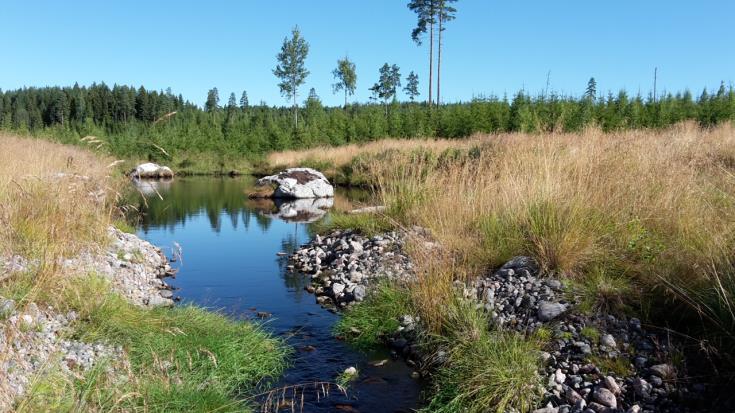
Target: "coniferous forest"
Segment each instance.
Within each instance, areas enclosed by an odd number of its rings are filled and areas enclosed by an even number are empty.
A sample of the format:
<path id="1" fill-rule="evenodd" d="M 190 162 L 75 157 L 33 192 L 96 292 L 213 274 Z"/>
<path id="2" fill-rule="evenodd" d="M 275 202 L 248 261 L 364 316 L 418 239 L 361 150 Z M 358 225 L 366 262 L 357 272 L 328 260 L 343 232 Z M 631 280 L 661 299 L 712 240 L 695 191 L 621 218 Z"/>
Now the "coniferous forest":
<path id="1" fill-rule="evenodd" d="M 211 89 L 204 109 L 170 92 L 116 85 L 111 88 L 103 83 L 88 86 L 28 88 L 0 92 L 0 124 L 4 130 L 55 137 L 69 144 L 89 135 L 100 138 L 114 155 L 155 159 L 164 155 L 159 147 L 172 154 L 212 153 L 221 156 L 238 156 L 253 160 L 269 151 L 370 141 L 388 137 L 397 138 L 430 137 L 461 138 L 475 133 L 579 131 L 593 125 L 607 131 L 641 128 L 663 128 L 682 121 L 696 121 L 704 128 L 735 119 L 735 90 L 723 84 L 713 92 L 705 90 L 696 97 L 689 92 L 667 93 L 659 98 L 632 96 L 624 91 L 598 95 L 592 78 L 584 95 L 580 97 L 561 96 L 553 93 L 534 95 L 521 91 L 510 97 L 475 98 L 471 101 L 430 106 L 425 103 L 389 101 L 333 107 L 324 107 L 314 89 L 297 111 L 301 121 L 295 126 L 293 120 L 293 108 L 249 104 L 245 91 L 238 103 L 232 94 L 227 104 L 220 105 L 217 89 Z"/>

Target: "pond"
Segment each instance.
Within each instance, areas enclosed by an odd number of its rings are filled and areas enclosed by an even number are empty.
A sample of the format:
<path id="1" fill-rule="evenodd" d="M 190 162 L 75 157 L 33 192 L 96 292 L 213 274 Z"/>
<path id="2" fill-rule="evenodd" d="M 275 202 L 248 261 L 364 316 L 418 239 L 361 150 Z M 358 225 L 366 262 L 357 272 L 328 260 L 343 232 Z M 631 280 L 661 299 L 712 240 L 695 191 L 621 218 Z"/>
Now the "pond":
<path id="1" fill-rule="evenodd" d="M 310 277 L 287 271 L 288 254 L 310 240 L 310 221 L 329 218 L 319 216 L 324 205 L 276 205 L 270 200 L 250 201 L 246 195 L 253 187 L 254 179 L 250 177 L 230 178 L 181 178 L 168 182 L 148 182 L 138 187 L 141 194 L 134 203 L 141 213 L 137 235 L 164 249 L 168 256 L 181 256 L 177 263 L 179 271 L 175 279 L 169 280 L 183 303 L 193 303 L 223 312 L 233 317 L 257 320 L 264 328 L 281 337 L 294 349 L 289 367 L 275 387 L 304 389 L 304 412 L 407 412 L 419 406 L 421 383 L 411 377 L 412 369 L 401 360 L 392 359 L 386 351 L 360 352 L 334 337 L 331 331 L 339 316 L 319 306 L 313 296 L 305 291 Z M 345 396 L 333 387 L 326 398 L 311 383 L 332 382 L 349 366 L 354 366 L 361 372 Z M 352 202 L 366 202 L 366 193 L 337 190 L 333 208 L 350 209 Z M 284 394 L 291 399 L 292 393 L 289 389 Z M 389 360 L 380 366 L 373 365 L 384 360 Z M 299 391 L 297 404 L 301 403 Z"/>

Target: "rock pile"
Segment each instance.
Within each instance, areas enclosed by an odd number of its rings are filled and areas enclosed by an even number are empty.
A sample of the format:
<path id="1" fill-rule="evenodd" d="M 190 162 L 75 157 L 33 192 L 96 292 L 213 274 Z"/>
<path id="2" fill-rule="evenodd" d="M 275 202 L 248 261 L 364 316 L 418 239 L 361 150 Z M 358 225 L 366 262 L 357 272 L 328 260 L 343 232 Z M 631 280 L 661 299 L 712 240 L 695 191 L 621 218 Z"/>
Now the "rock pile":
<path id="1" fill-rule="evenodd" d="M 548 380 L 546 384 L 546 401 L 551 404 L 544 411 L 549 413 L 618 412 L 682 412 L 697 411 L 684 407 L 682 401 L 686 400 L 688 405 L 693 405 L 704 396 L 704 385 L 685 385 L 677 380 L 678 373 L 671 363 L 672 348 L 667 337 L 645 331 L 638 319 L 623 320 L 610 315 L 585 316 L 572 314 L 553 326 L 553 339 L 548 353 L 544 353 Z"/>
<path id="2" fill-rule="evenodd" d="M 335 231 L 323 237 L 317 235 L 312 241 L 295 252 L 291 257 L 290 269 L 312 275 L 312 284 L 307 290 L 316 294 L 318 302 L 323 305 L 334 305 L 341 308 L 354 301 L 362 301 L 366 295 L 369 284 L 379 278 L 406 279 L 413 276 L 413 267 L 409 259 L 402 251 L 404 239 L 398 232 L 391 232 L 372 237 L 366 237 L 352 231 Z"/>
<path id="3" fill-rule="evenodd" d="M 528 334 L 549 335 L 550 344 L 543 354 L 547 378 L 545 399 L 546 407 L 536 412 L 541 413 L 687 412 L 682 406 L 683 393 L 689 401 L 700 397 L 695 391 L 677 383 L 677 373 L 670 363 L 672 349 L 668 339 L 646 331 L 638 319 L 623 320 L 610 315 L 585 316 L 574 310 L 574 302 L 569 301 L 571 294 L 558 279 L 541 277 L 537 264 L 530 257 L 515 257 L 489 276 L 480 277 L 468 286 L 460 285 L 466 297 L 478 300 L 478 306 L 489 314 L 493 328 L 517 331 Z"/>
<path id="4" fill-rule="evenodd" d="M 465 298 L 474 298 L 479 301 L 481 307 L 486 310 L 496 327 L 516 330 L 522 332 L 531 332 L 546 322 L 552 321 L 564 313 L 570 305 L 562 294 L 562 284 L 559 280 L 549 278 L 543 279 L 538 276 L 539 269 L 537 265 L 531 258 L 520 256 L 512 259 L 495 272 L 488 276 L 478 278 L 468 287 L 464 289 Z"/>
<path id="5" fill-rule="evenodd" d="M 334 196 L 334 189 L 325 176 L 319 171 L 309 168 L 290 168 L 275 175 L 267 176 L 260 179 L 255 184 L 259 186 L 270 186 L 274 187 L 273 193 L 264 195 L 276 198 L 329 198 Z M 258 196 L 265 196 L 261 194 Z"/>
<path id="6" fill-rule="evenodd" d="M 87 251 L 74 258 L 64 260 L 62 265 L 72 272 L 83 273 L 94 273 L 110 279 L 113 289 L 122 294 L 134 304 L 153 307 L 173 305 L 173 294 L 170 288 L 163 279 L 175 274 L 167 259 L 160 249 L 134 235 L 122 232 L 113 227 L 109 227 L 108 232 L 111 240 L 107 248 L 100 251 Z"/>

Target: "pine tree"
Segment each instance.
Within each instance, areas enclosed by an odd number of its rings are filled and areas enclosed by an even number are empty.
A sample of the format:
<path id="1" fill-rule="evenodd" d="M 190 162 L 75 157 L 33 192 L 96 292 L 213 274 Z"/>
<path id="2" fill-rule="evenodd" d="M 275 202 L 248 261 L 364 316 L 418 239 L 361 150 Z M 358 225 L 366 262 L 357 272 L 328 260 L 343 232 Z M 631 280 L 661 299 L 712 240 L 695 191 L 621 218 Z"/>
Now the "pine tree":
<path id="1" fill-rule="evenodd" d="M 396 98 L 396 91 L 401 85 L 400 70 L 398 66 L 394 64 L 392 65 L 385 63 L 379 70 L 380 77 L 378 82 L 373 85 L 370 89 L 375 97 L 382 100 L 386 108 L 386 115 L 387 113 L 387 105 L 390 100 Z"/>
<path id="2" fill-rule="evenodd" d="M 313 88 L 310 88 L 309 94 L 307 98 L 307 101 L 321 102 L 320 98 L 319 97 L 316 92 L 315 88 L 311 87 Z"/>
<path id="3" fill-rule="evenodd" d="M 411 71 L 406 79 L 406 86 L 404 87 L 404 91 L 409 97 L 412 102 L 414 101 L 416 97 L 420 95 L 419 88 L 418 90 L 419 82 L 418 75 Z"/>
<path id="4" fill-rule="evenodd" d="M 353 95 L 355 91 L 357 78 L 356 71 L 356 67 L 354 63 L 350 61 L 348 57 L 338 60 L 336 69 L 332 72 L 333 76 L 336 81 L 337 82 L 332 85 L 334 94 L 341 90 L 344 90 L 344 107 L 347 108 L 347 103 L 348 95 Z"/>
<path id="5" fill-rule="evenodd" d="M 408 8 L 417 14 L 417 26 L 412 30 L 411 37 L 418 46 L 422 45 L 422 35 L 429 33 L 429 59 L 428 106 L 432 105 L 433 62 L 434 38 L 434 27 L 436 23 L 437 12 L 439 4 L 439 0 L 409 0 Z"/>
<path id="6" fill-rule="evenodd" d="M 278 64 L 273 71 L 274 75 L 280 79 L 279 88 L 282 95 L 288 99 L 293 99 L 294 127 L 298 127 L 298 106 L 297 101 L 298 87 L 303 84 L 310 72 L 305 67 L 305 62 L 309 49 L 309 45 L 301 35 L 299 28 L 296 25 L 292 30 L 292 34 L 291 39 L 284 38 L 281 50 L 277 57 Z"/>
<path id="7" fill-rule="evenodd" d="M 442 35 L 445 30 L 444 23 L 455 19 L 456 9 L 450 5 L 458 0 L 439 0 L 438 11 L 438 46 L 437 69 L 437 99 L 436 97 L 437 104 L 441 104 L 441 100 L 440 96 L 441 92 L 441 73 L 442 51 L 443 42 L 442 39 Z"/>
<path id="8" fill-rule="evenodd" d="M 243 91 L 240 100 L 240 108 L 243 110 L 247 110 L 247 109 L 249 105 L 248 96 L 246 91 Z"/>
<path id="9" fill-rule="evenodd" d="M 209 112 L 213 112 L 217 110 L 219 106 L 219 99 L 218 90 L 215 86 L 214 88 L 208 91 L 207 98 L 205 104 L 205 111 Z"/>

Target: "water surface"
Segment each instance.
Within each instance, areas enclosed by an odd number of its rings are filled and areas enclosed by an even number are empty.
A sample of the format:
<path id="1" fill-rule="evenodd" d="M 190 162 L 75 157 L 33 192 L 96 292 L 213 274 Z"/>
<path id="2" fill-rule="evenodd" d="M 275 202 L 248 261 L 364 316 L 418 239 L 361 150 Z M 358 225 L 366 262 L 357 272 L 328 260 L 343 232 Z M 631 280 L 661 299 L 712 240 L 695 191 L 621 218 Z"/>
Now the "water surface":
<path id="1" fill-rule="evenodd" d="M 346 396 L 332 390 L 329 397 L 317 399 L 315 391 L 305 391 L 304 412 L 358 411 L 363 412 L 397 412 L 410 411 L 418 405 L 420 384 L 410 377 L 412 370 L 400 360 L 394 360 L 385 352 L 361 353 L 333 337 L 332 328 L 339 316 L 317 306 L 314 296 L 304 290 L 309 278 L 286 270 L 288 257 L 277 253 L 289 253 L 310 239 L 309 224 L 297 221 L 319 219 L 302 215 L 284 220 L 277 217 L 278 206 L 268 202 L 247 200 L 246 193 L 252 188 L 253 178 L 180 178 L 170 182 L 160 182 L 141 188 L 143 195 L 137 197 L 136 203 L 143 215 L 137 231 L 141 237 L 162 248 L 170 256 L 180 249 L 179 274 L 170 283 L 179 289 L 175 292 L 184 301 L 223 311 L 233 317 L 256 319 L 269 313 L 263 327 L 285 339 L 294 349 L 291 365 L 277 386 L 289 386 L 319 382 L 332 382 L 347 367 L 356 366 L 361 374 Z M 339 191 L 335 200 L 336 207 L 347 208 L 352 201 L 360 201 L 364 195 Z M 380 368 L 373 366 L 374 361 L 390 360 Z"/>

